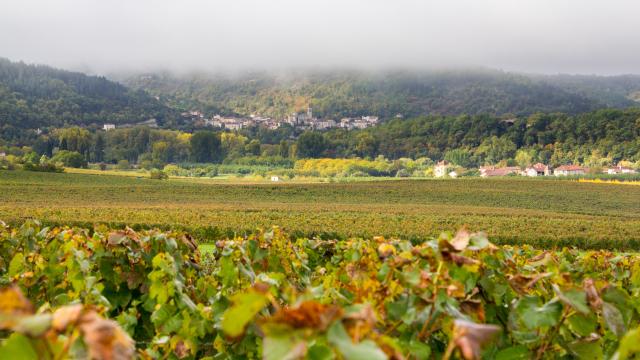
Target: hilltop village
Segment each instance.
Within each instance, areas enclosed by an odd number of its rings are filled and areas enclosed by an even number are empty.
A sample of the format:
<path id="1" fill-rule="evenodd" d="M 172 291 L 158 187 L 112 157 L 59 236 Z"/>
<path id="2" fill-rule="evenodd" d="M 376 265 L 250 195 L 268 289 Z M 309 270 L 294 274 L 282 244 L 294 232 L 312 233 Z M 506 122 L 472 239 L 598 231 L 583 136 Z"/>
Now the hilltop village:
<path id="1" fill-rule="evenodd" d="M 379 123 L 379 118 L 375 116 L 347 117 L 338 120 L 326 118 L 315 117 L 310 106 L 305 112 L 295 112 L 281 119 L 276 119 L 254 114 L 244 117 L 215 115 L 210 118 L 206 117 L 202 112 L 196 111 L 182 112 L 182 117 L 191 121 L 195 126 L 206 127 L 206 126 L 233 130 L 238 130 L 253 127 L 264 127 L 274 130 L 286 125 L 303 130 L 324 130 L 333 128 L 356 129 L 362 129 L 374 126 Z"/>

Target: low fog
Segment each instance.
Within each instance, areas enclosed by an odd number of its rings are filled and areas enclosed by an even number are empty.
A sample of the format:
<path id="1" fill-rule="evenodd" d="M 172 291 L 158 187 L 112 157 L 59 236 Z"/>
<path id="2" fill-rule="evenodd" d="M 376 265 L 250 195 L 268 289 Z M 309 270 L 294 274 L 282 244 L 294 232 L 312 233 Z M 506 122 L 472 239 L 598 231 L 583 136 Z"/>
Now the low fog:
<path id="1" fill-rule="evenodd" d="M 343 67 L 363 69 L 404 68 L 417 69 L 480 66 L 518 72 L 604 74 L 640 73 L 640 2 L 631 0 L 444 0 L 440 1 L 398 0 L 334 0 L 312 1 L 288 0 L 238 0 L 216 1 L 181 0 L 2 0 L 0 14 L 0 57 L 95 73 L 131 72 L 161 70 L 195 71 L 281 70 L 291 68 L 320 68 Z"/>

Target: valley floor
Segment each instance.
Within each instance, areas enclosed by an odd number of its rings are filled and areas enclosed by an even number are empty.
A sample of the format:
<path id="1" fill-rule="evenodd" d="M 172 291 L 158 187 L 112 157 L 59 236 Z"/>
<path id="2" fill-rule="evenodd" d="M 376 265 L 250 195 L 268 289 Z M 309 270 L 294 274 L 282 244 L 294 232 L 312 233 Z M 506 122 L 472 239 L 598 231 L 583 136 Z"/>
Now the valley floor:
<path id="1" fill-rule="evenodd" d="M 15 171 L 0 171 L 0 220 L 11 223 L 18 223 L 31 217 L 50 223 L 79 224 L 104 223 L 109 225 L 138 224 L 144 227 L 181 227 L 191 231 L 205 241 L 278 225 L 295 234 L 304 235 L 325 234 L 338 237 L 358 236 L 369 237 L 377 235 L 425 238 L 466 226 L 475 231 L 486 231 L 493 241 L 500 243 L 525 243 L 548 247 L 574 245 L 585 248 L 640 249 L 640 187 L 612 184 L 516 178 L 492 179 L 417 180 L 340 183 L 252 183 L 226 181 L 220 182 L 185 179 L 155 180 L 145 178 L 69 173 L 56 174 Z"/>

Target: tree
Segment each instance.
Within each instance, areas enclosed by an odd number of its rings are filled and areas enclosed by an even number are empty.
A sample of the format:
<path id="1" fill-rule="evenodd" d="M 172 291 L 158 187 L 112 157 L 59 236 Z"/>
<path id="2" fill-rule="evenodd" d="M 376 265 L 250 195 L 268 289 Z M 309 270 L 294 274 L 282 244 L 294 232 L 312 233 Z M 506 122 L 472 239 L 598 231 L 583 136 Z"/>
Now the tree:
<path id="1" fill-rule="evenodd" d="M 472 164 L 471 153 L 469 150 L 462 148 L 454 149 L 445 152 L 444 159 L 457 166 L 465 167 L 470 167 Z"/>
<path id="2" fill-rule="evenodd" d="M 93 161 L 97 162 L 101 162 L 104 161 L 104 153 L 106 144 L 104 136 L 101 132 L 99 132 L 95 134 L 93 145 L 92 154 Z"/>
<path id="3" fill-rule="evenodd" d="M 326 142 L 322 134 L 316 132 L 308 131 L 302 134 L 298 139 L 297 144 L 297 151 L 298 157 L 303 158 L 316 158 L 321 157 L 326 148 Z"/>
<path id="4" fill-rule="evenodd" d="M 245 147 L 245 152 L 248 154 L 252 155 L 259 156 L 261 152 L 261 145 L 259 140 L 254 139 L 249 142 Z"/>
<path id="5" fill-rule="evenodd" d="M 152 144 L 152 158 L 155 164 L 162 164 L 164 167 L 164 164 L 168 163 L 171 157 L 171 151 L 170 147 L 168 143 L 164 141 L 158 141 Z"/>
<path id="6" fill-rule="evenodd" d="M 515 159 L 516 163 L 522 168 L 528 167 L 534 163 L 536 157 L 536 153 L 534 149 L 520 149 L 516 152 Z"/>
<path id="7" fill-rule="evenodd" d="M 516 150 L 516 145 L 511 141 L 505 138 L 500 138 L 496 136 L 492 136 L 482 142 L 480 146 L 476 149 L 476 153 L 484 160 L 484 163 L 491 164 L 497 164 L 500 160 L 512 158 Z"/>
<path id="8" fill-rule="evenodd" d="M 289 143 L 285 140 L 281 140 L 279 146 L 278 150 L 279 154 L 281 157 L 285 158 L 289 157 Z"/>
<path id="9" fill-rule="evenodd" d="M 215 162 L 219 160 L 221 151 L 220 147 L 221 143 L 219 138 L 214 132 L 206 131 L 195 132 L 191 139 L 190 138 L 192 156 L 194 161 L 199 162 Z"/>
<path id="10" fill-rule="evenodd" d="M 81 168 L 87 167 L 87 163 L 84 157 L 80 153 L 72 151 L 62 150 L 56 153 L 52 158 L 52 162 L 57 163 L 61 162 L 64 166 L 68 167 Z"/>

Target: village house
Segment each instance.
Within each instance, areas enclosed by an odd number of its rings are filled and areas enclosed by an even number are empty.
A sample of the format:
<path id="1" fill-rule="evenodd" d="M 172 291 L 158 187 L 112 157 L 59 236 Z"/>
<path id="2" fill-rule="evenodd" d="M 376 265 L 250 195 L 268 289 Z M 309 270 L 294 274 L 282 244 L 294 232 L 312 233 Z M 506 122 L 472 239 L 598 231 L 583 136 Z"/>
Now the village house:
<path id="1" fill-rule="evenodd" d="M 442 160 L 435 165 L 434 170 L 434 176 L 437 177 L 444 177 L 447 172 L 447 168 L 451 165 L 448 161 L 444 160 Z"/>
<path id="2" fill-rule="evenodd" d="M 619 163 L 617 166 L 610 168 L 609 167 L 606 171 L 607 174 L 635 174 L 636 170 L 632 168 L 623 166 Z"/>
<path id="3" fill-rule="evenodd" d="M 484 167 L 480 167 L 480 176 L 484 178 L 485 177 L 508 176 L 506 175 L 516 174 L 520 172 L 520 167 L 507 167 L 497 168 L 493 166 Z"/>
<path id="4" fill-rule="evenodd" d="M 541 163 L 537 163 L 533 165 L 528 167 L 523 171 L 523 175 L 526 176 L 532 177 L 541 176 L 548 176 L 552 175 L 552 169 L 547 165 Z"/>
<path id="5" fill-rule="evenodd" d="M 4 152 L 0 152 L 0 158 L 6 158 L 6 153 Z"/>
<path id="6" fill-rule="evenodd" d="M 280 182 L 281 180 L 279 176 L 271 176 L 271 181 L 274 182 Z"/>
<path id="7" fill-rule="evenodd" d="M 582 167 L 578 165 L 563 165 L 561 166 L 560 166 L 554 170 L 554 175 L 557 176 L 562 176 L 581 175 L 586 173 L 586 168 Z"/>
<path id="8" fill-rule="evenodd" d="M 115 129 L 115 124 L 104 124 L 103 126 L 103 130 L 107 131 Z"/>

